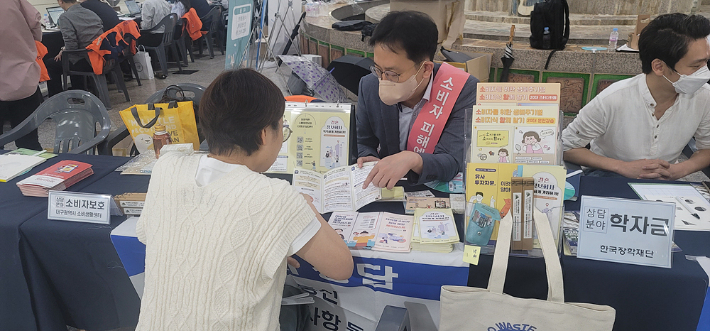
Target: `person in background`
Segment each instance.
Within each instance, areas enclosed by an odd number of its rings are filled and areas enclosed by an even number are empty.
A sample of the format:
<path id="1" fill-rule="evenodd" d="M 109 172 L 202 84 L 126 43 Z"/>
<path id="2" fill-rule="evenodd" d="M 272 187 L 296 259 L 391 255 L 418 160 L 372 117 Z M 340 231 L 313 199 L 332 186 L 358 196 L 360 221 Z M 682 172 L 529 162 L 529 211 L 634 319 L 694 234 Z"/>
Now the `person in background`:
<path id="1" fill-rule="evenodd" d="M 157 25 L 160 21 L 171 13 L 171 9 L 170 5 L 167 1 L 163 0 L 147 0 L 142 3 L 141 18 L 141 29 L 144 30 L 150 29 Z M 158 34 L 164 32 L 161 30 L 156 30 Z M 157 41 L 156 45 L 160 43 L 161 36 Z M 142 34 L 141 38 L 144 36 Z"/>
<path id="2" fill-rule="evenodd" d="M 26 0 L 3 1 L 3 7 L 0 11 L 0 74 L 0 135 L 4 120 L 9 120 L 11 127 L 15 127 L 32 114 L 43 101 L 42 95 L 38 86 L 40 78 L 40 65 L 36 62 L 37 52 L 35 41 L 41 41 L 42 37 L 40 13 Z M 14 141 L 17 147 L 38 150 L 42 150 L 38 137 L 37 129 Z"/>
<path id="3" fill-rule="evenodd" d="M 563 156 L 565 161 L 585 166 L 585 174 L 595 176 L 621 176 L 633 178 L 676 180 L 710 165 L 710 87 L 706 83 L 710 78 L 707 62 L 710 58 L 710 46 L 707 38 L 710 33 L 710 21 L 701 15 L 661 14 L 642 30 L 639 39 L 639 52 L 643 74 L 614 83 L 599 94 L 582 109 L 574 120 L 562 131 Z M 698 150 L 687 161 L 676 163 L 684 147 L 694 136 Z"/>
<path id="4" fill-rule="evenodd" d="M 172 5 L 171 9 L 171 13 L 174 13 L 178 15 L 178 19 L 182 18 L 192 7 L 191 2 L 191 0 L 176 0 Z"/>
<path id="5" fill-rule="evenodd" d="M 262 175 L 275 161 L 283 143 L 290 137 L 290 131 L 283 126 L 285 102 L 281 91 L 271 80 L 250 68 L 223 72 L 209 86 L 202 97 L 199 110 L 202 128 L 209 146 L 209 155 L 167 153 L 161 155 L 152 172 L 144 208 L 136 227 L 137 238 L 146 245 L 145 282 L 137 331 L 225 329 L 236 331 L 278 331 L 287 262 L 298 269 L 299 263 L 290 257 L 293 253 L 308 262 L 326 277 L 341 280 L 349 279 L 353 271 L 353 261 L 349 250 L 341 238 L 316 210 L 311 199 L 298 193 L 288 182 Z"/>
<path id="6" fill-rule="evenodd" d="M 115 10 L 108 4 L 99 0 L 80 0 L 81 6 L 93 12 L 100 17 L 103 27 L 104 32 L 114 28 L 118 24 L 121 22 Z"/>
<path id="7" fill-rule="evenodd" d="M 62 91 L 62 65 L 61 61 L 63 54 L 63 50 L 74 50 L 83 49 L 103 33 L 103 28 L 101 18 L 90 10 L 78 5 L 77 0 L 57 0 L 57 2 L 66 12 L 59 17 L 58 23 L 65 45 L 64 47 L 54 59 L 44 59 L 51 80 L 47 81 L 48 93 L 50 97 Z M 70 63 L 70 69 L 74 71 L 92 71 L 92 66 L 85 57 L 74 54 L 70 54 L 68 59 Z M 72 87 L 76 89 L 86 90 L 81 76 L 73 76 L 71 80 Z"/>
<path id="8" fill-rule="evenodd" d="M 141 37 L 136 41 L 140 45 L 151 47 L 155 47 L 161 44 L 163 37 L 164 29 L 162 28 L 150 33 L 145 30 L 155 27 L 162 19 L 171 14 L 171 8 L 169 3 L 164 0 L 147 0 L 142 4 L 141 17 Z M 156 53 L 151 53 L 151 60 L 153 63 L 153 68 L 157 68 L 158 60 Z M 156 71 L 154 75 L 156 78 L 164 79 L 167 77 L 161 72 Z"/>
<path id="9" fill-rule="evenodd" d="M 378 161 L 363 184 L 367 186 L 370 182 L 378 187 L 392 188 L 405 174 L 410 182 L 422 184 L 432 181 L 449 181 L 464 169 L 464 113 L 475 104 L 477 79 L 447 64 L 436 64 L 432 61 L 437 51 L 438 31 L 435 22 L 425 14 L 413 11 L 389 12 L 381 21 L 370 38 L 369 44 L 374 47 L 374 64 L 371 68 L 373 74 L 365 76 L 360 80 L 358 100 L 357 127 L 358 166 L 365 162 Z M 437 142 L 436 138 L 435 130 L 440 134 Z M 450 92 L 458 95 L 449 97 Z M 437 78 L 444 82 L 436 83 Z"/>
<path id="10" fill-rule="evenodd" d="M 208 17 L 202 20 L 209 12 L 211 8 L 207 1 L 208 0 L 191 0 L 191 5 L 195 10 L 197 15 L 201 18 L 202 22 L 202 28 L 201 30 L 205 31 L 209 30 L 211 24 L 212 18 Z"/>
<path id="11" fill-rule="evenodd" d="M 121 22 L 115 10 L 107 3 L 101 0 L 78 0 L 81 2 L 81 6 L 92 11 L 99 16 L 102 22 L 104 32 L 113 28 Z M 121 61 L 120 65 L 125 81 L 129 81 L 133 78 L 130 65 L 127 61 Z"/>

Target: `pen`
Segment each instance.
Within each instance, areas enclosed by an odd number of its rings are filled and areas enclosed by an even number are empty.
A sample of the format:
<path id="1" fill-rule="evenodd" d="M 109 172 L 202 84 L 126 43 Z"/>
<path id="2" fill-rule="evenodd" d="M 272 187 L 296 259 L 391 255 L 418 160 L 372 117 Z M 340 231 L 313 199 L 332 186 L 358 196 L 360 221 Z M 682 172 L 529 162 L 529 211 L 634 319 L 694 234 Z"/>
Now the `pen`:
<path id="1" fill-rule="evenodd" d="M 698 214 L 693 212 L 691 207 L 687 205 L 683 199 L 683 198 L 680 197 L 676 197 L 676 200 L 680 202 L 683 207 L 693 216 L 697 219 L 701 219 L 700 218 Z"/>

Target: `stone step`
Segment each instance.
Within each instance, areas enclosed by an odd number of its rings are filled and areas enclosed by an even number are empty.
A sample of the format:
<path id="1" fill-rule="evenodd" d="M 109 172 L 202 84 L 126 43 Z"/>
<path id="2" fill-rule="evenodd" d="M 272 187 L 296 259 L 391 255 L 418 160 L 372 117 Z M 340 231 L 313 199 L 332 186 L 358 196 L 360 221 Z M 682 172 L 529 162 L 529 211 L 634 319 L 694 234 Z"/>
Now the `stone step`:
<path id="1" fill-rule="evenodd" d="M 464 38 L 492 40 L 508 40 L 510 33 L 511 24 L 467 20 L 464 29 Z M 568 44 L 607 46 L 612 27 L 603 25 L 579 25 L 570 27 L 570 37 Z M 529 44 L 529 38 L 531 35 L 529 24 L 515 24 L 516 28 L 515 32 L 514 43 L 520 43 Z M 619 39 L 618 46 L 623 45 L 628 39 L 628 35 L 634 31 L 635 25 L 628 26 L 618 26 L 619 32 Z"/>
<path id="2" fill-rule="evenodd" d="M 570 25 L 575 26 L 583 25 L 584 26 L 607 26 L 620 27 L 626 25 L 635 26 L 637 16 L 633 15 L 598 15 L 576 14 L 570 14 Z M 530 24 L 530 18 L 522 16 L 513 16 L 505 12 L 471 11 L 465 11 L 465 16 L 467 20 L 498 23 L 519 24 Z"/>

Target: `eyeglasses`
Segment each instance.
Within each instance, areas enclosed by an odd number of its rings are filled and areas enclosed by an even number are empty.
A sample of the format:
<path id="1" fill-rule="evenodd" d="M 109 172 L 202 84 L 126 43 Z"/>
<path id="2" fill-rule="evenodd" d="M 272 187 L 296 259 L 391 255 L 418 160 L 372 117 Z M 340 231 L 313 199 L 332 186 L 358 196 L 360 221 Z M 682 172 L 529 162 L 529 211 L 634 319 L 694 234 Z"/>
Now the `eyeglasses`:
<path id="1" fill-rule="evenodd" d="M 375 65 L 371 65 L 370 68 L 371 72 L 379 78 L 382 78 L 384 74 L 384 79 L 393 82 L 398 83 L 401 75 L 395 72 L 389 70 L 385 71 L 383 71 Z M 412 67 L 412 68 L 416 67 L 416 64 Z M 407 71 L 411 70 L 411 68 L 407 70 Z"/>
<path id="2" fill-rule="evenodd" d="M 287 126 L 285 127 L 283 127 L 283 142 L 286 142 L 290 137 L 292 133 L 292 131 L 289 126 L 288 128 Z"/>

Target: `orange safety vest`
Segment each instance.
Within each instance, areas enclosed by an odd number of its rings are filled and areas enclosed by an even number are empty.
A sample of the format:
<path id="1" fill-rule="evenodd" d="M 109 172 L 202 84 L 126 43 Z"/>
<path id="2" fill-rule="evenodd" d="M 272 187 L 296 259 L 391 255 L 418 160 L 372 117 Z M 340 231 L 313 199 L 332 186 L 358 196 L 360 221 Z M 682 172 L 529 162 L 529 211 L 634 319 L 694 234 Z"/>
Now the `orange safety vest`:
<path id="1" fill-rule="evenodd" d="M 121 49 L 125 47 L 130 47 L 131 53 L 135 55 L 136 49 L 135 40 L 140 37 L 140 30 L 136 22 L 132 20 L 127 20 L 120 23 L 113 28 L 105 32 L 98 37 L 90 44 L 85 48 L 90 51 L 88 54 L 92 68 L 94 73 L 98 75 L 102 74 L 106 60 L 105 56 L 111 54 L 112 50 Z M 129 45 L 124 38 L 125 35 L 129 35 L 133 36 L 133 39 Z M 111 33 L 115 35 L 114 40 L 110 40 L 113 38 L 107 38 Z"/>
<path id="2" fill-rule="evenodd" d="M 43 61 L 44 56 L 48 53 L 48 51 L 46 47 L 40 42 L 35 40 L 35 43 L 37 51 L 36 61 L 39 65 L 41 70 L 39 82 L 42 82 L 50 80 L 47 69 Z"/>
<path id="3" fill-rule="evenodd" d="M 193 7 L 188 12 L 183 15 L 182 18 L 186 19 L 187 23 L 183 27 L 183 31 L 186 31 L 190 37 L 193 41 L 199 39 L 202 35 L 207 33 L 207 31 L 201 31 L 202 27 L 202 22 Z"/>

